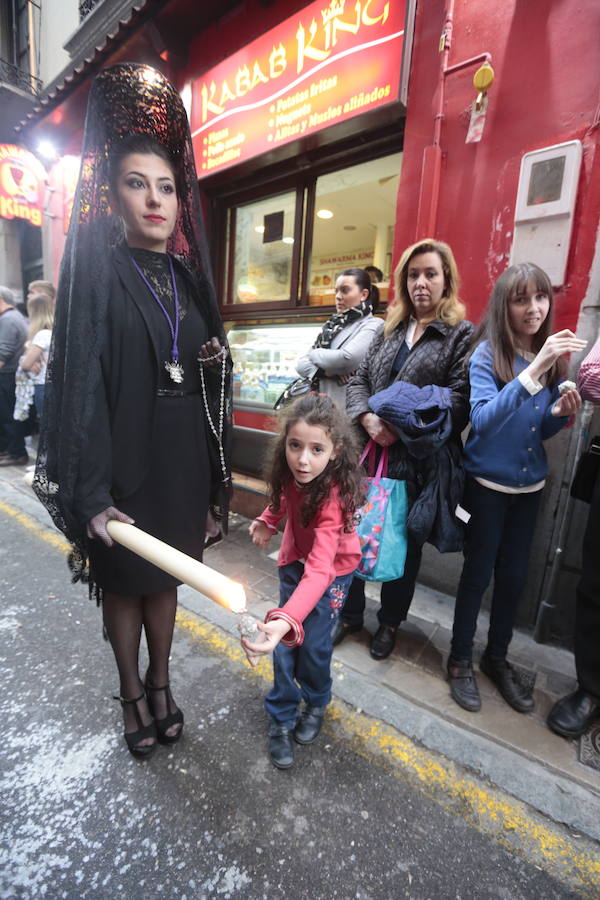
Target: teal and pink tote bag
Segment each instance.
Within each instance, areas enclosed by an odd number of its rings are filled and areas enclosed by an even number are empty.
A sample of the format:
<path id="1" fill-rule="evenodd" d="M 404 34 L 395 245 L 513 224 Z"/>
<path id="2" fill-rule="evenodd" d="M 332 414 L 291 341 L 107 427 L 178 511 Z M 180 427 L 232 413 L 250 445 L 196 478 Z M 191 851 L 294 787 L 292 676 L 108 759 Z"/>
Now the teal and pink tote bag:
<path id="1" fill-rule="evenodd" d="M 388 447 L 382 449 L 377 467 L 373 475 L 375 453 L 377 446 L 374 441 L 369 441 L 359 463 L 362 463 L 369 457 L 368 469 L 371 473 L 365 480 L 367 499 L 359 511 L 360 518 L 357 528 L 362 554 L 361 560 L 355 574 L 364 580 L 383 582 L 399 579 L 404 573 L 407 545 L 407 528 L 408 502 L 405 482 L 387 477 Z"/>

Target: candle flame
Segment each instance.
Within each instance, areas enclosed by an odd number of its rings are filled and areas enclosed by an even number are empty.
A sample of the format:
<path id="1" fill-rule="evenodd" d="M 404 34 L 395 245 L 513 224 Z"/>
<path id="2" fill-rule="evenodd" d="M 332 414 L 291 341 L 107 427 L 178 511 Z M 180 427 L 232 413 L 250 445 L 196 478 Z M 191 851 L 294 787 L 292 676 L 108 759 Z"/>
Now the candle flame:
<path id="1" fill-rule="evenodd" d="M 241 613 L 246 612 L 246 597 L 245 590 L 242 584 L 237 582 L 231 581 L 227 589 L 227 595 L 220 595 L 217 601 L 223 607 L 235 613 Z"/>

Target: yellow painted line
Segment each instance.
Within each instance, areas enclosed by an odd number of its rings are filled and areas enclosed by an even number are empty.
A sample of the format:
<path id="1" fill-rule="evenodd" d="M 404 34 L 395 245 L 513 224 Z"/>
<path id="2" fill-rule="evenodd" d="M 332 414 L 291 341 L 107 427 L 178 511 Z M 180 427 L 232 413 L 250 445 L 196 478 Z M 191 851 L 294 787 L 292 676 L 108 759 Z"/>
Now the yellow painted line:
<path id="1" fill-rule="evenodd" d="M 479 831 L 490 835 L 505 848 L 542 869 L 555 878 L 595 900 L 600 896 L 600 852 L 597 844 L 588 838 L 569 839 L 559 825 L 553 828 L 542 823 L 542 814 L 532 814 L 524 803 L 510 798 L 500 789 L 488 788 L 475 778 L 461 772 L 453 764 L 400 734 L 393 728 L 351 709 L 344 704 L 335 701 L 329 706 L 328 717 L 353 743 L 353 750 L 370 759 L 387 761 L 394 775 L 415 781 L 424 792 L 443 807 L 457 813 Z M 241 673 L 266 685 L 272 678 L 271 660 L 264 657 L 254 669 L 245 664 L 245 655 L 238 641 L 221 630 L 180 607 L 177 614 L 177 625 L 194 639 L 216 654 L 244 667 Z M 0 510 L 40 539 L 63 552 L 70 551 L 70 544 L 61 536 L 53 533 L 1 500 Z"/>
<path id="2" fill-rule="evenodd" d="M 328 716 L 352 742 L 352 749 L 367 758 L 384 759 L 390 763 L 392 772 L 418 783 L 422 791 L 443 807 L 457 813 L 479 831 L 492 836 L 502 846 L 547 872 L 555 878 L 595 900 L 600 896 L 600 852 L 581 848 L 583 843 L 591 847 L 594 842 L 586 838 L 572 840 L 565 836 L 560 825 L 553 829 L 542 824 L 542 814 L 532 814 L 524 803 L 510 798 L 501 790 L 482 786 L 481 782 L 459 771 L 453 764 L 402 735 L 393 728 L 362 713 L 351 710 L 347 705 L 335 701 L 328 707 Z M 238 664 L 245 664 L 245 655 L 236 639 L 184 609 L 178 609 L 177 624 L 195 639 L 214 652 Z M 256 668 L 245 667 L 244 673 L 268 685 L 272 678 L 272 665 L 265 657 Z"/>
<path id="3" fill-rule="evenodd" d="M 35 536 L 65 553 L 70 552 L 71 546 L 67 540 L 61 535 L 43 527 L 27 516 L 3 501 L 0 501 L 0 510 L 17 522 L 23 527 L 34 534 Z"/>

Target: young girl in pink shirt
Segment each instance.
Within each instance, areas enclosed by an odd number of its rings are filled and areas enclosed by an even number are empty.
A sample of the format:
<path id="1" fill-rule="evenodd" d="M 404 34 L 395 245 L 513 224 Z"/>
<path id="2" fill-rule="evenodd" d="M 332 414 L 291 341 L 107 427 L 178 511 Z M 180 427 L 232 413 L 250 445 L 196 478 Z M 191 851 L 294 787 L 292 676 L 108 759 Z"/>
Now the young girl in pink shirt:
<path id="1" fill-rule="evenodd" d="M 279 553 L 280 604 L 257 627 L 263 633 L 261 642 L 242 641 L 250 662 L 255 664 L 257 656 L 273 651 L 274 685 L 264 701 L 270 717 L 269 748 L 271 760 L 276 767 L 284 769 L 293 765 L 293 739 L 300 744 L 311 744 L 319 733 L 325 708 L 331 698 L 331 628 L 342 607 L 361 555 L 354 521 L 361 494 L 357 447 L 351 423 L 326 395 L 309 393 L 284 411 L 281 432 L 275 444 L 269 477 L 270 504 L 249 528 L 253 543 L 266 548 L 282 517 L 288 516 Z"/>

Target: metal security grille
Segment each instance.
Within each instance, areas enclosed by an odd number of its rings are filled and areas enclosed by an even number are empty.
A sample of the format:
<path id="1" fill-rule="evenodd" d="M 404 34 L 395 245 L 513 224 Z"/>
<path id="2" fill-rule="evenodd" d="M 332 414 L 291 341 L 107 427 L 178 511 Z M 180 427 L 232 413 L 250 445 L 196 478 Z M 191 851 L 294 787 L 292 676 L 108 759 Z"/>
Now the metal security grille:
<path id="1" fill-rule="evenodd" d="M 38 94 L 42 86 L 41 80 L 5 60 L 0 59 L 0 82 L 8 84 L 34 94 Z"/>
<path id="2" fill-rule="evenodd" d="M 80 0 L 79 5 L 79 17 L 81 21 L 96 7 L 101 0 Z"/>

